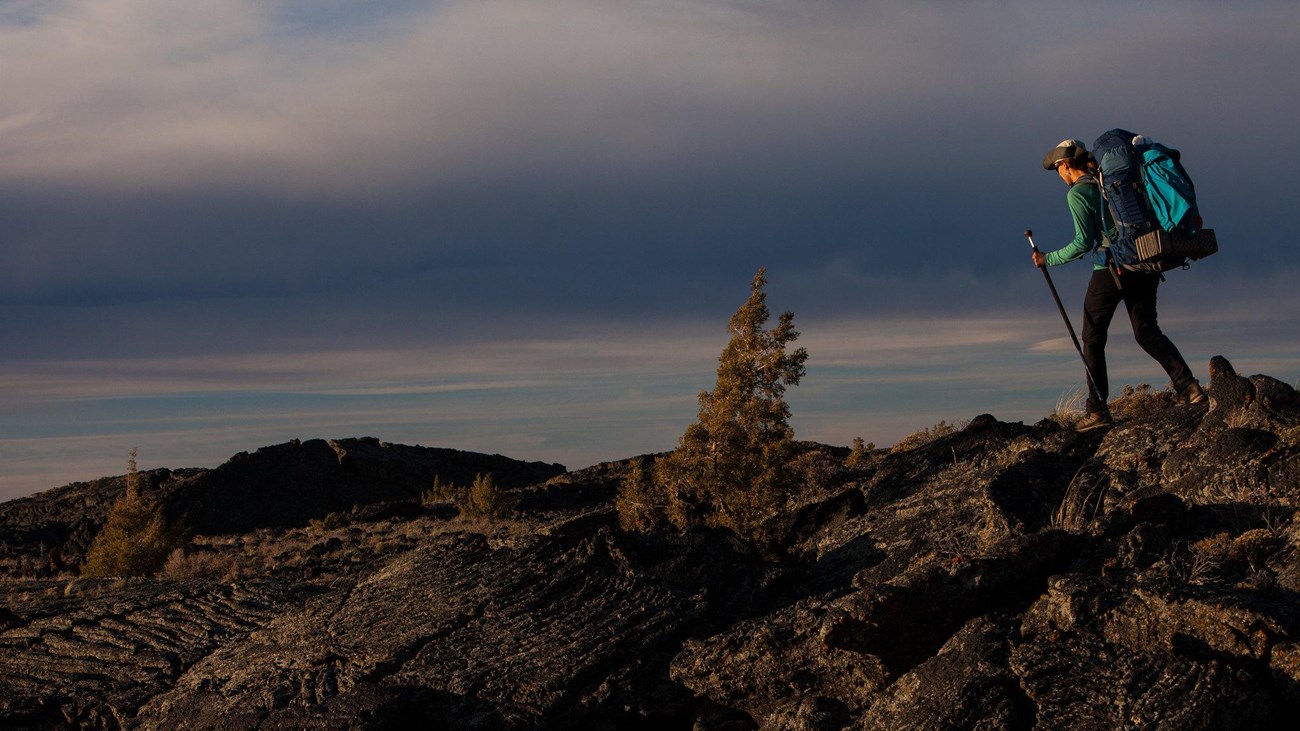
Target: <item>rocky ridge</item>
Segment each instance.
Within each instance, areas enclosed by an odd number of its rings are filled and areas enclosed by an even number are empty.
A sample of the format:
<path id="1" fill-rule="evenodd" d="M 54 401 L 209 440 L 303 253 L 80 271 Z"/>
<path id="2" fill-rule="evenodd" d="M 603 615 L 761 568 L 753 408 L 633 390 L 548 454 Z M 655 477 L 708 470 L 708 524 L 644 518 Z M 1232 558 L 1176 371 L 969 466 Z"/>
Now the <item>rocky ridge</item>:
<path id="1" fill-rule="evenodd" d="M 436 474 L 446 481 L 468 486 L 478 474 L 492 474 L 499 485 L 509 488 L 537 483 L 566 472 L 562 465 L 519 461 L 496 455 L 392 444 L 368 437 L 351 439 L 294 441 L 238 454 L 215 469 L 153 470 L 139 472 L 140 490 L 159 503 L 168 520 L 181 523 L 191 532 L 209 535 L 304 525 L 327 514 L 376 503 L 418 499 Z M 103 522 L 110 506 L 126 489 L 125 475 L 70 485 L 0 504 L 0 564 L 14 574 L 78 564 Z"/>
<path id="2" fill-rule="evenodd" d="M 1177 406 L 1168 395 L 1139 390 L 1116 401 L 1121 423 L 1106 432 L 1079 435 L 1052 419 L 1026 425 L 977 416 L 965 428 L 912 449 L 875 452 L 847 462 L 848 450 L 808 444 L 798 462 L 805 476 L 790 534 L 775 552 L 762 552 L 724 531 L 621 532 L 611 504 L 626 462 L 542 475 L 509 483 L 517 508 L 511 521 L 474 521 L 412 500 L 432 476 L 407 453 L 369 441 L 344 449 L 355 460 L 323 496 L 334 511 L 347 502 L 349 524 L 332 530 L 275 511 L 259 526 L 190 507 L 217 529 L 195 536 L 182 560 L 154 579 L 95 580 L 15 575 L 0 586 L 0 715 L 13 728 L 360 728 L 951 729 L 1271 728 L 1300 711 L 1300 526 L 1292 519 L 1300 490 L 1300 395 L 1269 376 L 1242 377 L 1216 358 L 1207 405 Z M 312 502 L 288 465 L 319 446 L 304 444 L 265 454 L 243 498 L 284 489 L 294 502 Z M 13 520 L 3 504 L 0 539 L 17 553 L 46 526 L 26 507 Z M 149 477 L 177 505 L 206 505 L 186 491 L 208 472 Z M 69 506 L 101 499 L 105 484 L 91 483 L 58 495 Z"/>

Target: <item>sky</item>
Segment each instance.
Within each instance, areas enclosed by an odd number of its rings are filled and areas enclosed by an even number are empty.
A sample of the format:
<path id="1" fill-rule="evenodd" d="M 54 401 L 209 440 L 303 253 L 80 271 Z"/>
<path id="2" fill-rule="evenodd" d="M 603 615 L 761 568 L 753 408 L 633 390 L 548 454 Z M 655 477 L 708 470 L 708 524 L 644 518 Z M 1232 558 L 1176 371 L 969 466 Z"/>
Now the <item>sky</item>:
<path id="1" fill-rule="evenodd" d="M 1300 328 L 1289 177 L 1300 109 L 1300 6 L 1290 2 L 846 2 L 842 0 L 379 0 L 363 3 L 334 0 L 3 0 L 0 20 L 0 500 L 123 471 L 134 447 L 142 468 L 214 467 L 235 453 L 295 439 L 363 436 L 581 466 L 673 448 L 714 378 L 729 315 L 744 302 L 755 270 L 766 266 L 772 313 L 791 310 L 809 355 L 807 376 L 787 393 L 797 438 L 847 446 L 855 436 L 884 446 L 920 429 L 989 412 L 1002 420 L 1036 422 L 1083 389 L 1082 369 L 1022 234 L 1028 228 L 1046 251 L 1072 238 L 1063 183 L 1039 164 L 1056 142 L 1125 127 L 1181 149 L 1221 253 L 1169 276 L 1160 291 L 1161 323 L 1203 381 L 1208 358 L 1222 353 L 1243 372 L 1300 380 Z M 1135 346 L 1120 315 L 1108 346 L 1112 383 L 1166 385 L 1166 375 Z M 1050 271 L 1077 326 L 1089 265 L 1079 262 Z"/>

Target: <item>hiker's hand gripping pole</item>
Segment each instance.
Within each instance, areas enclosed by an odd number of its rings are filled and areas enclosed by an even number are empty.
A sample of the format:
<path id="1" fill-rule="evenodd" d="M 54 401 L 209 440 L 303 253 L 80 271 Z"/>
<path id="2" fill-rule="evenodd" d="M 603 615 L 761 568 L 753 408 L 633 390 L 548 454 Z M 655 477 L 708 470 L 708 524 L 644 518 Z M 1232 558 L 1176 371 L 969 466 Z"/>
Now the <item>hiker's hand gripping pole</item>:
<path id="1" fill-rule="evenodd" d="M 1040 268 L 1048 285 L 1059 312 L 1065 323 L 1071 339 L 1084 364 L 1087 383 L 1089 393 L 1095 403 L 1104 403 L 1098 394 L 1082 348 L 1048 271 L 1048 268 L 1045 263 Z M 1033 239 L 1031 230 L 1026 230 L 1024 234 L 1035 253 L 1041 253 Z"/>

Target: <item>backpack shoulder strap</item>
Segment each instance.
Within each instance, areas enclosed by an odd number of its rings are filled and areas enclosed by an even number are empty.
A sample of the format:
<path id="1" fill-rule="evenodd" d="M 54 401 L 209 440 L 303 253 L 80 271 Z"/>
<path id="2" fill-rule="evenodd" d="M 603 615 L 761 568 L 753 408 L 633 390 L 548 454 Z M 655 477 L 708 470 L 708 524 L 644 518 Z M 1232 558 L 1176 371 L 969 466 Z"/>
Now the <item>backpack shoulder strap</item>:
<path id="1" fill-rule="evenodd" d="M 1108 262 L 1112 261 L 1113 257 L 1110 251 L 1111 241 L 1107 235 L 1107 231 L 1105 223 L 1105 208 L 1109 203 L 1105 194 L 1105 189 L 1097 177 L 1090 173 L 1086 173 L 1077 179 L 1071 187 L 1082 185 L 1092 185 L 1097 186 L 1099 195 L 1099 204 L 1097 209 L 1098 217 L 1097 225 L 1101 240 L 1099 248 L 1105 251 Z"/>

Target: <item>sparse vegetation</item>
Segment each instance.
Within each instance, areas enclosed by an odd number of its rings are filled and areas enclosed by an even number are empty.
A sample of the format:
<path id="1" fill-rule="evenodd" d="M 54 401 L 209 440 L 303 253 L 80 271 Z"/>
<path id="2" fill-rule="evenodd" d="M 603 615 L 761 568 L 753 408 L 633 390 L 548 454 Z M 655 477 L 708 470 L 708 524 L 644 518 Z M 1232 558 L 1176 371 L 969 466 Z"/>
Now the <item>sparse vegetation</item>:
<path id="1" fill-rule="evenodd" d="M 750 296 L 728 322 L 731 338 L 720 356 L 715 389 L 700 393 L 697 421 L 687 428 L 674 451 L 655 463 L 650 491 L 643 481 L 633 487 L 639 500 L 625 499 L 621 506 L 630 512 L 620 517 L 626 526 L 651 523 L 661 502 L 667 519 L 680 528 L 700 524 L 730 528 L 741 536 L 765 542 L 777 533 L 781 508 L 798 481 L 791 464 L 796 453 L 788 406 L 783 397 L 786 387 L 797 385 L 804 374 L 807 351 L 802 348 L 787 353 L 787 348 L 799 335 L 793 326 L 793 312 L 782 313 L 775 328 L 765 329 L 770 314 L 765 301 L 765 270 L 759 269 L 752 282 Z"/>
<path id="2" fill-rule="evenodd" d="M 1276 576 L 1267 564 L 1287 547 L 1285 539 L 1274 530 L 1266 528 L 1255 528 L 1236 535 L 1226 531 L 1218 533 L 1190 544 L 1185 554 L 1176 557 L 1181 578 L 1192 584 L 1202 585 L 1220 582 L 1234 582 L 1237 588 L 1266 591 L 1274 586 Z"/>
<path id="3" fill-rule="evenodd" d="M 323 532 L 335 530 L 348 526 L 349 520 L 346 514 L 338 511 L 329 512 L 323 519 L 310 519 L 309 524 L 310 528 L 316 532 Z"/>
<path id="4" fill-rule="evenodd" d="M 442 482 L 440 475 L 435 475 L 431 488 L 422 493 L 422 504 L 427 505 L 446 502 L 456 502 L 459 494 L 464 489 L 452 484 Z"/>
<path id="5" fill-rule="evenodd" d="M 1157 391 L 1150 384 L 1124 385 L 1119 396 L 1110 399 L 1108 406 L 1113 416 L 1118 420 L 1146 417 L 1177 405 L 1178 401 L 1177 395 L 1171 390 L 1167 389 Z M 1084 415 L 1088 396 L 1086 389 L 1076 388 L 1062 394 L 1058 399 L 1055 408 L 1048 418 L 1068 428 L 1072 428 Z"/>
<path id="6" fill-rule="evenodd" d="M 852 442 L 851 452 L 845 460 L 845 466 L 850 469 L 856 469 L 864 465 L 867 460 L 876 449 L 874 442 L 870 443 L 866 442 L 860 437 L 855 437 Z"/>
<path id="7" fill-rule="evenodd" d="M 1052 517 L 1051 527 L 1076 533 L 1082 532 L 1101 513 L 1107 482 L 1106 477 L 1087 474 L 1080 470 L 1068 485 L 1060 504 Z"/>
<path id="8" fill-rule="evenodd" d="M 422 503 L 426 505 L 449 502 L 455 504 L 465 518 L 499 520 L 510 516 L 515 507 L 514 503 L 501 488 L 496 485 L 491 474 L 477 474 L 474 481 L 469 488 L 442 481 L 440 476 L 435 476 L 432 486 L 422 494 Z"/>
<path id="9" fill-rule="evenodd" d="M 446 693 L 485 682 L 525 690 L 508 698 L 514 725 L 535 727 L 557 718 L 590 728 L 694 716 L 706 699 L 719 716 L 790 725 L 823 712 L 832 727 L 947 728 L 955 717 L 991 727 L 1031 723 L 1064 729 L 1084 715 L 1109 729 L 1180 718 L 1189 727 L 1272 726 L 1289 712 L 1300 659 L 1294 643 L 1300 548 L 1296 443 L 1275 429 L 1300 421 L 1300 400 L 1257 385 L 1252 430 L 1225 430 L 1227 411 L 1242 408 L 1216 390 L 1216 409 L 1175 407 L 1092 438 L 1047 423 L 994 423 L 982 416 L 959 434 L 948 424 L 923 431 L 926 447 L 894 453 L 855 439 L 850 448 L 798 441 L 786 461 L 791 479 L 773 504 L 780 517 L 757 526 L 777 539 L 756 547 L 722 529 L 641 535 L 609 530 L 614 489 L 625 529 L 669 525 L 669 493 L 656 482 L 658 454 L 601 464 L 528 485 L 504 469 L 419 459 L 405 472 L 385 453 L 349 464 L 352 474 L 391 478 L 390 488 L 353 493 L 288 491 L 304 508 L 293 522 L 267 511 L 265 524 L 207 531 L 173 552 L 156 578 L 74 578 L 49 571 L 0 580 L 0 629 L 5 632 L 10 706 L 41 711 L 29 726 L 57 726 L 70 706 L 91 720 L 130 710 L 140 725 L 221 725 L 236 705 L 263 710 L 268 697 L 278 704 L 268 721 L 288 725 L 320 717 L 351 725 L 377 717 L 373 695 L 335 692 L 352 670 L 402 670 L 415 657 L 434 658 L 446 672 L 409 675 L 379 701 L 452 728 L 501 722 L 475 704 L 446 704 Z M 938 683 L 924 704 L 890 686 L 896 660 L 930 678 L 985 676 L 1035 694 L 1034 706 L 1008 710 L 1005 694 L 972 693 L 970 682 Z M 172 512 L 200 493 L 161 471 L 131 477 L 132 488 Z M 125 490 L 122 478 L 106 478 L 57 493 L 75 512 L 97 504 L 95 523 Z M 32 510 L 5 526 L 10 560 L 42 561 L 55 531 L 23 534 L 10 528 Z M 499 480 L 513 487 L 496 498 L 519 500 L 513 520 L 468 517 Z M 668 705 L 581 702 L 631 678 L 640 698 Z M 160 707 L 138 689 L 158 679 L 160 656 L 164 672 L 185 671 Z M 98 525 L 79 523 L 69 554 L 77 563 Z M 539 683 L 553 689 L 554 703 L 527 712 Z M 810 683 L 828 691 L 815 706 L 799 695 Z M 405 500 L 424 487 L 433 510 Z M 1150 694 L 1153 667 L 1167 693 Z M 1073 682 L 1061 689 L 1059 669 L 1070 668 Z M 440 469 L 464 486 L 432 478 Z"/>
<path id="10" fill-rule="evenodd" d="M 133 449 L 129 455 L 126 492 L 111 507 L 104 527 L 96 537 L 87 553 L 81 572 L 82 577 L 136 576 L 150 575 L 158 571 L 174 549 L 182 543 L 182 531 L 166 525 L 160 509 L 140 494 L 137 461 L 137 450 Z"/>
<path id="11" fill-rule="evenodd" d="M 957 423 L 949 424 L 943 420 L 930 427 L 906 436 L 893 446 L 891 452 L 896 453 L 916 449 L 957 432 L 964 428 L 965 423 Z"/>
<path id="12" fill-rule="evenodd" d="M 502 489 L 496 486 L 490 473 L 485 475 L 476 475 L 474 482 L 468 493 L 467 499 L 462 508 L 463 514 L 471 518 L 480 518 L 493 520 L 506 518 L 513 512 L 514 506 L 513 501 L 508 498 Z"/>
<path id="13" fill-rule="evenodd" d="M 230 552 L 220 552 L 212 550 L 205 550 L 188 552 L 182 548 L 176 548 L 169 556 L 159 573 L 160 577 L 177 581 L 200 580 L 210 580 L 225 581 L 239 576 L 240 563 L 236 555 Z"/>

